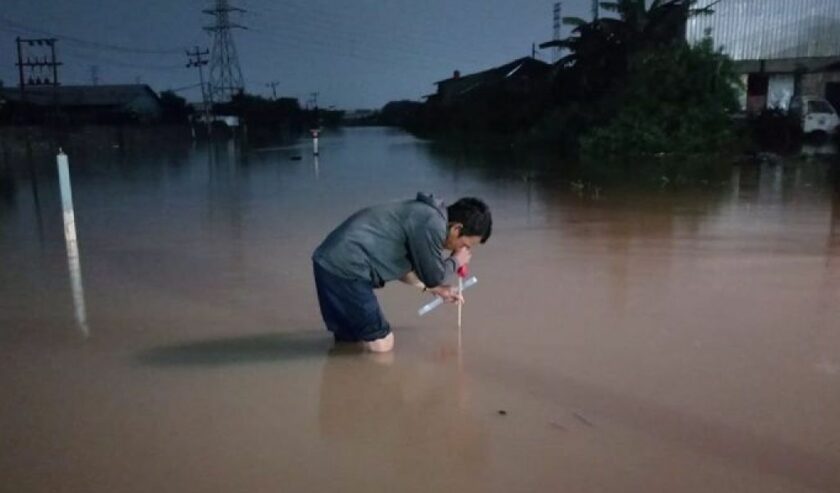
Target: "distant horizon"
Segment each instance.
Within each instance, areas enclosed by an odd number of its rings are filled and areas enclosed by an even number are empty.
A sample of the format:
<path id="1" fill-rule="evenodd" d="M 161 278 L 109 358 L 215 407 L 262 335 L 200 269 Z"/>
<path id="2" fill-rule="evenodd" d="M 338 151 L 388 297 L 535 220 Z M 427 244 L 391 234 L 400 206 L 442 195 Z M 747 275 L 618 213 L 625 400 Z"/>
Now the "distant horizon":
<path id="1" fill-rule="evenodd" d="M 173 92 L 169 89 L 159 90 L 150 84 L 142 82 L 104 83 L 100 83 L 92 84 L 88 83 L 72 84 L 59 84 L 58 88 L 122 87 L 144 86 L 159 96 L 166 92 Z M 398 99 L 387 101 L 378 107 L 340 107 L 333 105 L 328 107 L 324 106 L 318 106 L 322 109 L 333 108 L 338 110 L 351 111 L 380 111 L 386 104 L 394 102 L 422 102 L 415 99 Z M 39 85 L 37 86 L 27 86 L 26 91 L 46 92 L 51 91 L 52 85 Z M 14 93 L 20 89 L 20 84 L 10 85 L 6 85 L 3 80 L 0 80 L 0 89 Z M 295 99 L 301 106 L 305 106 L 305 101 L 301 101 L 301 98 L 279 94 L 276 97 L 277 100 L 286 99 Z M 249 93 L 246 88 L 245 94 L 251 96 L 256 96 L 271 100 L 275 96 L 256 93 Z M 187 104 L 202 104 L 205 102 L 201 99 L 193 100 L 185 97 Z M 454 77 L 454 73 L 448 77 L 434 82 L 434 86 L 439 82 Z M 488 67 L 490 70 L 499 66 Z M 173 93 L 181 97 L 177 92 Z M 419 99 L 425 99 L 424 95 Z M 465 76 L 471 74 L 460 74 Z M 481 69 L 480 72 L 488 69 Z"/>
<path id="2" fill-rule="evenodd" d="M 248 28 L 232 30 L 247 93 L 271 98 L 273 81 L 278 97 L 296 98 L 303 104 L 317 91 L 319 107 L 350 109 L 381 109 L 387 102 L 401 100 L 421 101 L 423 96 L 434 92 L 434 82 L 450 77 L 454 70 L 467 74 L 501 65 L 530 54 L 532 43 L 538 44 L 552 38 L 552 1 L 476 0 L 447 1 L 431 0 L 420 5 L 405 0 L 387 3 L 365 0 L 353 6 L 334 0 L 290 0 L 277 5 L 269 0 L 230 0 L 230 6 L 245 9 L 246 13 L 231 12 L 231 20 Z M 212 0 L 183 5 L 157 0 L 146 1 L 140 10 L 135 2 L 111 2 L 106 10 L 93 0 L 79 0 L 69 7 L 43 0 L 6 0 L 7 7 L 0 15 L 0 78 L 6 87 L 18 87 L 16 36 L 28 38 L 57 37 L 56 49 L 59 62 L 59 82 L 63 85 L 91 85 L 95 77 L 100 85 L 147 84 L 158 93 L 172 89 L 190 102 L 201 102 L 197 69 L 187 67 L 186 49 L 211 49 L 212 39 L 202 28 L 213 23 L 212 16 L 200 12 L 213 6 Z M 564 0 L 562 16 L 590 17 L 590 0 Z M 537 58 L 551 62 L 552 50 L 537 50 Z M 567 36 L 571 27 L 562 26 L 562 36 Z"/>

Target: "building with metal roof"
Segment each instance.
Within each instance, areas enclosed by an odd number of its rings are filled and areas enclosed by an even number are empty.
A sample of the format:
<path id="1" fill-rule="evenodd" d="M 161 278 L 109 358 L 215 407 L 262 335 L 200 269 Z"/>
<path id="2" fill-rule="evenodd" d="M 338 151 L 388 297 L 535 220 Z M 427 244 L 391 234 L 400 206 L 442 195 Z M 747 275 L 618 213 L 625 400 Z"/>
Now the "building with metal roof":
<path id="1" fill-rule="evenodd" d="M 710 7 L 715 13 L 690 17 L 685 34 L 689 42 L 696 42 L 708 36 L 736 61 L 736 65 L 743 75 L 746 90 L 742 104 L 748 111 L 758 111 L 766 107 L 786 109 L 792 95 L 823 96 L 840 109 L 840 0 L 698 0 L 697 8 Z"/>
<path id="2" fill-rule="evenodd" d="M 2 97 L 21 111 L 36 112 L 40 109 L 59 108 L 61 112 L 73 116 L 75 121 L 104 122 L 125 118 L 141 121 L 155 121 L 160 118 L 162 111 L 160 98 L 148 85 L 138 84 L 128 84 L 124 85 L 93 85 L 42 86 L 26 87 L 23 93 L 19 88 L 2 87 Z"/>

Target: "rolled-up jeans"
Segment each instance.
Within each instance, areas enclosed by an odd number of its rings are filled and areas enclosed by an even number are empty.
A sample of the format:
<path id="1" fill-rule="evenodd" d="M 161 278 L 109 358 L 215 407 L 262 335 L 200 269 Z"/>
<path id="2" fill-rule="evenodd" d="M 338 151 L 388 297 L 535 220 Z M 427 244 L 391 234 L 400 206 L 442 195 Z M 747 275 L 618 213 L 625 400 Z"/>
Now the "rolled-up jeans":
<path id="1" fill-rule="evenodd" d="M 333 333 L 335 340 L 341 342 L 371 341 L 385 337 L 392 331 L 382 312 L 370 281 L 343 278 L 330 272 L 314 261 L 313 267 L 318 299 L 322 316 L 328 330 Z"/>

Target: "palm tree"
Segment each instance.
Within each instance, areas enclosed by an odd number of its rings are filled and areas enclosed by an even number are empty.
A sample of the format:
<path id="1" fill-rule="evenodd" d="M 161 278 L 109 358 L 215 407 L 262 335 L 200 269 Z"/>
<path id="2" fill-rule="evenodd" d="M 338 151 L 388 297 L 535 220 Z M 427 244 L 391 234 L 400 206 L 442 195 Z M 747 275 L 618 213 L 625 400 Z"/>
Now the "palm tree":
<path id="1" fill-rule="evenodd" d="M 587 85 L 599 80 L 621 77 L 626 72 L 629 61 L 633 54 L 645 49 L 658 48 L 685 41 L 686 20 L 692 16 L 712 13 L 711 8 L 717 1 L 705 7 L 696 8 L 697 0 L 653 0 L 649 7 L 646 0 L 617 0 L 600 2 L 600 6 L 604 11 L 614 13 L 618 17 L 601 17 L 588 21 L 575 17 L 563 18 L 564 24 L 575 26 L 570 37 L 541 44 L 540 48 L 555 47 L 567 50 L 569 54 L 559 60 L 560 66 L 570 68 L 574 67 Z"/>
<path id="2" fill-rule="evenodd" d="M 684 40 L 685 36 L 686 22 L 690 16 L 710 12 L 708 8 L 692 9 L 698 0 L 653 0 L 648 8 L 645 0 L 619 0 L 600 3 L 601 9 L 618 14 L 618 18 L 604 18 L 599 20 L 609 29 L 620 34 L 634 49 L 661 46 Z"/>
<path id="3" fill-rule="evenodd" d="M 706 7 L 694 8 L 698 0 L 653 0 L 648 8 L 646 0 L 618 0 L 600 2 L 600 6 L 603 10 L 617 14 L 616 18 L 602 17 L 589 21 L 576 17 L 567 17 L 563 19 L 565 24 L 573 26 L 573 37 L 568 40 L 553 41 L 541 44 L 541 47 L 557 46 L 570 48 L 569 41 L 574 46 L 573 38 L 592 34 L 583 31 L 596 31 L 614 43 L 626 46 L 632 50 L 665 45 L 684 40 L 687 18 L 697 15 L 712 14 L 711 6 L 718 2 L 713 2 Z"/>

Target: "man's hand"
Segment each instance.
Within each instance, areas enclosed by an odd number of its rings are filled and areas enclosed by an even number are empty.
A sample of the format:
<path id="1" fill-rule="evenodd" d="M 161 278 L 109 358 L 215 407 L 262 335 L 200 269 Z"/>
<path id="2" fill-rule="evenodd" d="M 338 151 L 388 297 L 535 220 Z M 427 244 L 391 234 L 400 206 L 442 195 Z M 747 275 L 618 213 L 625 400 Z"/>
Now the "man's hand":
<path id="1" fill-rule="evenodd" d="M 438 296 L 442 298 L 445 302 L 450 303 L 458 303 L 463 304 L 464 300 L 463 295 L 458 293 L 458 289 L 452 286 L 445 285 L 441 285 L 434 288 L 430 288 L 429 291 Z"/>
<path id="2" fill-rule="evenodd" d="M 458 249 L 452 256 L 455 260 L 459 268 L 460 267 L 469 263 L 471 259 L 471 249 L 465 246 Z"/>

